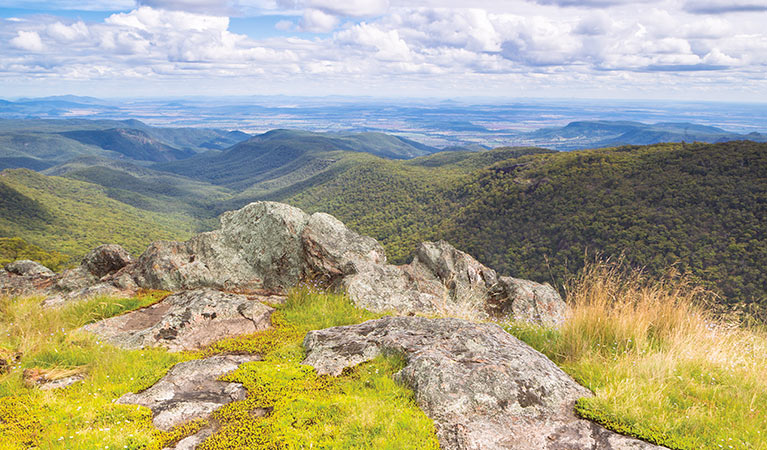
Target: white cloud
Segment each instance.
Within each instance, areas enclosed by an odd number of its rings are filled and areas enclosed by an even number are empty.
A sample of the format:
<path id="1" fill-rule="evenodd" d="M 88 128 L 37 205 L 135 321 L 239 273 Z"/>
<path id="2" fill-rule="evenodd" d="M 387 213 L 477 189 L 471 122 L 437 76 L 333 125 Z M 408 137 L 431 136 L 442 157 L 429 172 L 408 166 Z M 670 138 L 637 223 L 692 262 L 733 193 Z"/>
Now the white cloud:
<path id="1" fill-rule="evenodd" d="M 20 30 L 14 38 L 10 40 L 10 44 L 15 47 L 22 50 L 34 52 L 40 52 L 45 49 L 39 34 L 34 31 L 26 31 Z"/>
<path id="2" fill-rule="evenodd" d="M 339 24 L 339 19 L 335 16 L 316 9 L 307 9 L 304 14 L 299 24 L 300 31 L 320 33 L 324 33 L 332 31 Z"/>
<path id="3" fill-rule="evenodd" d="M 88 28 L 83 21 L 79 21 L 71 25 L 66 25 L 61 22 L 56 22 L 47 26 L 46 30 L 46 34 L 55 40 L 63 43 L 86 39 L 88 38 L 89 32 Z"/>
<path id="4" fill-rule="evenodd" d="M 713 16 L 687 12 L 683 0 L 657 0 L 651 5 L 614 1 L 607 12 L 589 3 L 587 7 L 544 5 L 524 0 L 501 2 L 475 0 L 483 8 L 465 8 L 466 1 L 444 0 L 450 8 L 402 7 L 404 0 L 334 2 L 324 0 L 242 0 L 225 5 L 229 8 L 264 8 L 281 16 L 273 21 L 280 35 L 258 40 L 230 31 L 230 18 L 220 12 L 195 13 L 189 10 L 211 6 L 214 2 L 199 0 L 151 1 L 159 7 L 142 6 L 128 12 L 115 13 L 97 24 L 44 16 L 0 26 L 0 79 L 34 73 L 36 78 L 115 79 L 138 77 L 148 80 L 167 79 L 225 79 L 298 80 L 310 86 L 337 84 L 346 79 L 354 79 L 356 84 L 382 87 L 407 82 L 422 86 L 461 85 L 470 92 L 473 87 L 510 84 L 545 87 L 547 83 L 580 92 L 586 86 L 598 86 L 610 81 L 619 86 L 652 86 L 660 83 L 689 87 L 733 83 L 753 89 L 755 79 L 767 69 L 767 36 L 760 21 L 742 13 Z M 298 31 L 333 34 L 305 38 Z M 696 72 L 706 70 L 706 77 L 694 78 Z M 437 0 L 423 0 L 422 4 L 434 4 Z"/>

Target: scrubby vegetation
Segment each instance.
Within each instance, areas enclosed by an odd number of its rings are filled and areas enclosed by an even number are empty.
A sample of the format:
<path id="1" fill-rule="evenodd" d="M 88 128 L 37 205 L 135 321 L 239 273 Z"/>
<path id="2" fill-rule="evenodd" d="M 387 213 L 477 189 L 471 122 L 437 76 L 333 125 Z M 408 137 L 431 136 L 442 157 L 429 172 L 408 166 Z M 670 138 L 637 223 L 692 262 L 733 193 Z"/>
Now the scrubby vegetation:
<path id="1" fill-rule="evenodd" d="M 246 352 L 261 354 L 265 361 L 245 364 L 226 378 L 244 384 L 249 390 L 248 400 L 223 407 L 214 415 L 221 429 L 202 446 L 207 449 L 298 448 L 359 448 L 438 449 L 433 424 L 417 407 L 410 391 L 392 381 L 392 376 L 402 365 L 402 360 L 381 358 L 347 371 L 340 377 L 317 376 L 311 368 L 299 364 L 303 358 L 302 341 L 307 330 L 354 323 L 378 316 L 353 307 L 346 296 L 322 293 L 306 288 L 293 290 L 286 305 L 278 305 L 273 318 L 275 327 L 258 334 L 224 340 L 200 351 L 174 354 L 158 349 L 131 351 L 119 350 L 75 329 L 87 323 L 151 304 L 165 296 L 163 292 L 148 292 L 134 299 L 103 298 L 85 301 L 57 310 L 42 310 L 37 299 L 3 298 L 0 302 L 0 352 L 13 364 L 9 372 L 0 376 L 0 448 L 16 449 L 39 448 L 52 449 L 99 448 L 160 449 L 207 425 L 201 420 L 168 432 L 157 432 L 151 424 L 151 413 L 145 408 L 113 404 L 113 400 L 128 392 L 136 392 L 151 386 L 173 365 L 182 361 L 221 353 Z M 86 374 L 85 380 L 61 391 L 44 392 L 23 384 L 23 369 L 42 369 L 52 376 L 77 372 Z M 254 408 L 272 411 L 263 417 L 252 415 Z"/>
<path id="2" fill-rule="evenodd" d="M 411 258 L 417 241 L 444 239 L 502 273 L 562 285 L 568 274 L 581 270 L 585 252 L 615 257 L 625 253 L 628 263 L 658 278 L 672 264 L 680 271 L 693 276 L 721 294 L 721 302 L 750 308 L 756 314 L 767 302 L 767 273 L 761 269 L 767 262 L 767 224 L 761 217 L 767 217 L 767 145 L 744 141 L 719 144 L 665 144 L 530 155 L 530 150 L 498 161 L 491 158 L 496 151 L 480 154 L 435 155 L 406 162 L 372 161 L 352 167 L 338 176 L 325 179 L 317 178 L 299 191 L 276 197 L 310 211 L 323 210 L 335 215 L 351 227 L 381 240 L 395 263 Z M 500 155 L 508 155 L 509 150 L 500 149 Z"/>
<path id="3" fill-rule="evenodd" d="M 49 252 L 37 246 L 28 243 L 22 239 L 17 237 L 11 238 L 0 237 L 0 268 L 13 261 L 27 259 L 39 262 L 53 271 L 61 271 L 65 266 L 70 257 L 67 255 L 54 251 Z"/>
<path id="4" fill-rule="evenodd" d="M 57 177 L 47 177 L 25 169 L 3 171 L 0 175 L 0 237 L 18 238 L 49 251 L 56 251 L 77 259 L 96 246 L 106 243 L 118 243 L 134 254 L 141 253 L 151 241 L 161 239 L 182 239 L 190 236 L 194 228 L 195 219 L 179 214 L 157 213 L 139 209 L 109 198 L 101 186 Z"/>
<path id="5" fill-rule="evenodd" d="M 742 449 L 767 449 L 767 370 L 767 334 L 762 330 L 735 325 L 715 318 L 705 308 L 711 294 L 683 277 L 668 275 L 657 282 L 636 271 L 627 273 L 624 266 L 616 264 L 594 264 L 568 285 L 568 295 L 573 314 L 559 331 L 517 323 L 507 325 L 508 330 L 551 358 L 576 379 L 595 393 L 595 397 L 582 399 L 576 405 L 577 412 L 614 430 L 679 450 L 731 448 Z"/>

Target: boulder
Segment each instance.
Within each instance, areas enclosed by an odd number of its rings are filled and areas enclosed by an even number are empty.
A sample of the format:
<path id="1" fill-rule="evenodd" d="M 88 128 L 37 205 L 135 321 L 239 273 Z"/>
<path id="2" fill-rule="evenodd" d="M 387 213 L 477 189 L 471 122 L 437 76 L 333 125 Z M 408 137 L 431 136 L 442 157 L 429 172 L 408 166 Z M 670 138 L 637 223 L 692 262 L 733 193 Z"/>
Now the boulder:
<path id="1" fill-rule="evenodd" d="M 21 276 L 36 277 L 51 277 L 56 276 L 54 272 L 41 264 L 37 262 L 29 260 L 17 260 L 6 265 L 5 270 L 9 273 Z"/>
<path id="2" fill-rule="evenodd" d="M 360 307 L 379 312 L 393 311 L 402 314 L 435 314 L 472 319 L 509 318 L 556 326 L 564 321 L 567 307 L 557 291 L 549 285 L 507 277 L 498 277 L 495 271 L 483 265 L 471 256 L 455 248 L 445 241 L 421 243 L 410 265 L 398 266 L 379 264 L 360 265 L 364 270 L 345 276 L 341 283 L 353 301 Z"/>
<path id="3" fill-rule="evenodd" d="M 252 361 L 258 361 L 258 357 L 246 355 L 227 355 L 183 362 L 176 365 L 160 380 L 151 387 L 139 393 L 125 394 L 116 401 L 120 404 L 145 406 L 152 411 L 154 425 L 161 430 L 167 431 L 192 420 L 209 417 L 211 413 L 223 405 L 246 399 L 247 391 L 241 384 L 219 381 L 222 376 L 237 369 L 241 364 Z"/>
<path id="4" fill-rule="evenodd" d="M 88 253 L 81 262 L 81 267 L 98 279 L 110 274 L 114 273 L 133 262 L 131 255 L 119 245 L 111 244 L 106 244 L 98 247 Z"/>
<path id="5" fill-rule="evenodd" d="M 296 208 L 283 204 L 271 202 L 255 202 L 237 211 L 224 213 L 221 217 L 221 229 L 200 234 L 185 242 L 157 242 L 151 245 L 129 270 L 139 287 L 170 290 L 193 289 L 203 287 L 210 287 L 226 290 L 250 291 L 263 289 L 277 291 L 284 291 L 298 283 L 304 271 L 301 235 L 309 219 L 308 215 Z"/>
<path id="6" fill-rule="evenodd" d="M 152 346 L 164 347 L 172 351 L 195 350 L 227 337 L 252 333 L 266 329 L 271 325 L 270 317 L 273 309 L 244 295 L 228 293 L 207 289 L 201 289 L 174 294 L 151 306 L 84 326 L 83 330 L 94 333 L 102 337 L 108 342 L 122 348 L 134 349 Z"/>
<path id="7" fill-rule="evenodd" d="M 491 288 L 487 303 L 489 313 L 495 317 L 511 317 L 518 320 L 553 326 L 558 326 L 565 322 L 568 307 L 557 291 L 550 284 L 541 284 L 526 280 L 509 277 L 500 277 L 499 282 Z"/>
<path id="8" fill-rule="evenodd" d="M 315 213 L 310 218 L 302 234 L 302 241 L 307 274 L 309 278 L 318 277 L 334 283 L 341 277 L 350 275 L 366 270 L 372 266 L 386 264 L 386 258 L 384 249 L 376 240 L 370 237 L 360 235 L 350 230 L 341 222 L 331 215 L 323 213 Z"/>
<path id="9" fill-rule="evenodd" d="M 56 279 L 55 288 L 57 291 L 66 293 L 73 292 L 85 289 L 99 282 L 98 279 L 95 275 L 91 273 L 83 266 L 79 266 L 75 268 L 63 271 Z"/>
<path id="10" fill-rule="evenodd" d="M 339 375 L 343 369 L 372 359 L 381 354 L 400 354 L 405 356 L 407 364 L 395 377 L 413 390 L 418 404 L 435 423 L 440 444 L 442 449 L 500 449 L 535 450 L 545 449 L 598 450 L 657 449 L 661 448 L 638 440 L 622 436 L 575 416 L 573 408 L 577 398 L 592 395 L 587 389 L 579 385 L 543 355 L 507 333 L 495 324 L 478 324 L 456 319 L 430 319 L 419 317 L 389 317 L 356 325 L 308 332 L 304 342 L 307 353 L 304 363 L 312 366 L 321 374 Z"/>
<path id="11" fill-rule="evenodd" d="M 442 296 L 439 292 L 439 286 L 432 282 L 428 291 L 423 284 L 419 286 L 412 276 L 400 266 L 386 265 L 373 265 L 362 272 L 345 277 L 342 281 L 342 285 L 353 302 L 359 307 L 378 312 L 395 312 L 400 314 L 435 313 Z"/>

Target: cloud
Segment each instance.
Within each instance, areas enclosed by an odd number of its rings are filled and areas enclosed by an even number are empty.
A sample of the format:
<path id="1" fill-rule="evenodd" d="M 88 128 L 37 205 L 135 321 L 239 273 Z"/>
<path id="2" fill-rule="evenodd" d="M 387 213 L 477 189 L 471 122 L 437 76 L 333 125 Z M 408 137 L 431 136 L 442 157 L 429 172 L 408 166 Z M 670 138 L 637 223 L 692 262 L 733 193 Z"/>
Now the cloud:
<path id="1" fill-rule="evenodd" d="M 326 33 L 332 31 L 339 24 L 339 19 L 335 16 L 324 12 L 324 11 L 313 9 L 307 9 L 304 13 L 303 17 L 300 22 L 298 29 L 301 31 L 319 33 Z"/>
<path id="2" fill-rule="evenodd" d="M 277 4 L 282 7 L 295 10 L 310 9 L 319 10 L 331 15 L 343 17 L 367 17 L 376 16 L 385 13 L 389 8 L 389 0 L 347 0 L 343 1 L 333 0 L 277 0 Z"/>
<path id="3" fill-rule="evenodd" d="M 57 41 L 63 43 L 77 41 L 87 39 L 89 32 L 88 28 L 83 21 L 79 21 L 71 25 L 66 25 L 61 22 L 56 22 L 47 26 L 46 30 L 46 34 Z"/>
<path id="4" fill-rule="evenodd" d="M 415 86 L 451 89 L 452 83 L 462 84 L 469 93 L 474 87 L 520 85 L 547 88 L 547 82 L 580 92 L 578 87 L 614 82 L 621 86 L 688 85 L 725 82 L 751 86 L 767 65 L 767 36 L 759 19 L 745 15 L 701 17 L 684 12 L 682 0 L 660 0 L 651 6 L 615 1 L 609 12 L 593 8 L 559 8 L 553 4 L 542 6 L 521 0 L 509 0 L 500 12 L 481 8 L 401 7 L 401 0 L 344 3 L 340 7 L 327 0 L 274 0 L 239 0 L 230 7 L 267 7 L 281 15 L 268 38 L 256 39 L 230 31 L 230 18 L 215 11 L 203 13 L 188 10 L 212 5 L 212 1 L 154 1 L 158 7 L 142 6 L 128 12 L 116 13 L 97 23 L 46 16 L 29 17 L 23 22 L 4 22 L 0 30 L 0 80 L 32 74 L 39 79 L 87 79 L 204 80 L 230 87 L 235 79 L 260 80 L 250 86 L 287 79 L 300 86 L 320 86 L 317 92 L 325 92 L 327 87 L 348 84 L 382 87 L 409 81 Z M 705 72 L 706 80 L 691 82 L 689 78 Z M 300 31 L 323 34 L 305 39 Z M 286 15 L 285 8 L 297 8 Z M 458 0 L 445 0 L 453 6 Z"/>
<path id="5" fill-rule="evenodd" d="M 658 0 L 533 0 L 537 3 L 544 5 L 550 5 L 564 7 L 600 8 L 628 5 L 634 5 L 638 3 L 651 3 Z"/>
<path id="6" fill-rule="evenodd" d="M 767 12 L 767 5 L 764 1 L 742 0 L 687 0 L 684 5 L 684 10 L 694 14 L 706 14 L 713 15 L 744 12 Z"/>
<path id="7" fill-rule="evenodd" d="M 45 49 L 40 36 L 36 31 L 26 31 L 20 30 L 14 38 L 10 40 L 10 44 L 15 47 L 22 50 L 34 52 L 40 52 Z"/>
<path id="8" fill-rule="evenodd" d="M 181 11 L 204 14 L 217 15 L 230 15 L 234 10 L 234 6 L 231 1 L 223 0 L 137 0 L 138 6 L 147 6 L 158 9 Z"/>

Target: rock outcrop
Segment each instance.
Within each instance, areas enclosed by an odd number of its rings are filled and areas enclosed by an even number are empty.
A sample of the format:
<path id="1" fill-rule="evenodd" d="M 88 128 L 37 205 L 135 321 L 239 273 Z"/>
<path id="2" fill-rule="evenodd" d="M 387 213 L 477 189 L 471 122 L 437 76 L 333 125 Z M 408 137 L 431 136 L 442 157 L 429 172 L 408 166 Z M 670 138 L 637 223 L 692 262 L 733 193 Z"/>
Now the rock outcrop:
<path id="1" fill-rule="evenodd" d="M 357 234 L 333 217 L 324 213 L 307 214 L 293 206 L 272 202 L 256 202 L 221 216 L 221 229 L 200 234 L 185 242 L 155 241 L 135 262 L 120 246 L 102 245 L 87 255 L 79 267 L 57 275 L 36 272 L 32 275 L 0 274 L 0 289 L 19 291 L 18 286 L 35 284 L 33 290 L 47 295 L 46 306 L 56 306 L 77 298 L 99 295 L 128 295 L 141 288 L 175 291 L 204 288 L 243 293 L 283 293 L 303 280 L 319 280 L 332 286 L 344 288 L 358 306 L 378 312 L 389 311 L 404 314 L 420 313 L 477 318 L 513 318 L 558 326 L 565 319 L 566 305 L 551 286 L 508 277 L 499 277 L 496 272 L 444 241 L 421 243 L 411 264 L 400 266 L 387 264 L 384 249 L 375 239 Z M 26 274 L 32 269 L 17 270 Z"/>
<path id="2" fill-rule="evenodd" d="M 17 260 L 6 265 L 5 269 L 8 273 L 21 276 L 38 277 L 50 277 L 55 276 L 55 273 L 41 264 L 37 262 L 29 260 Z"/>
<path id="3" fill-rule="evenodd" d="M 222 216 L 220 230 L 201 234 L 186 242 L 155 242 L 137 261 L 112 276 L 113 283 L 121 287 L 132 282 L 139 287 L 172 290 L 206 287 L 241 292 L 267 291 L 282 292 L 304 279 L 317 279 L 346 290 L 357 305 L 375 311 L 459 315 L 469 312 L 480 317 L 512 316 L 521 319 L 556 325 L 564 320 L 566 305 L 551 286 L 526 281 L 522 289 L 513 278 L 501 277 L 469 255 L 456 249 L 445 241 L 421 243 L 412 264 L 403 266 L 387 265 L 384 249 L 376 240 L 355 233 L 329 214 L 317 213 L 310 216 L 291 206 L 270 202 L 257 202 Z"/>
<path id="4" fill-rule="evenodd" d="M 164 347 L 172 351 L 195 350 L 227 337 L 253 333 L 268 328 L 271 324 L 270 318 L 273 309 L 244 295 L 226 293 L 209 289 L 201 289 L 174 294 L 151 306 L 84 326 L 83 330 L 97 334 L 113 345 L 129 349 L 134 349 L 152 346 Z"/>
<path id="5" fill-rule="evenodd" d="M 139 393 L 125 394 L 116 401 L 120 404 L 146 406 L 153 412 L 153 423 L 158 429 L 166 431 L 184 423 L 197 419 L 209 417 L 212 412 L 225 404 L 246 399 L 247 391 L 241 384 L 219 381 L 220 377 L 235 370 L 243 363 L 257 361 L 257 356 L 227 355 L 183 362 L 176 365 L 159 381 L 151 387 Z"/>
<path id="6" fill-rule="evenodd" d="M 309 216 L 299 209 L 283 204 L 271 202 L 257 202 L 236 211 L 224 213 L 221 217 L 221 229 L 200 234 L 185 242 L 157 242 L 152 244 L 129 270 L 138 285 L 146 288 L 163 289 L 172 291 L 205 287 L 246 292 L 260 290 L 283 291 L 297 284 L 303 276 L 304 268 L 301 234 L 309 220 Z"/>
<path id="7" fill-rule="evenodd" d="M 616 434 L 575 416 L 572 408 L 578 398 L 592 395 L 588 390 L 579 385 L 547 358 L 493 324 L 477 324 L 457 319 L 429 319 L 418 317 L 389 317 L 356 325 L 309 332 L 303 342 L 308 354 L 304 363 L 311 365 L 321 374 L 339 375 L 343 369 L 371 359 L 381 354 L 404 354 L 408 364 L 395 376 L 414 390 L 418 404 L 435 423 L 441 448 L 448 450 L 485 450 L 504 449 L 527 450 L 633 450 L 662 448 L 641 441 Z"/>

